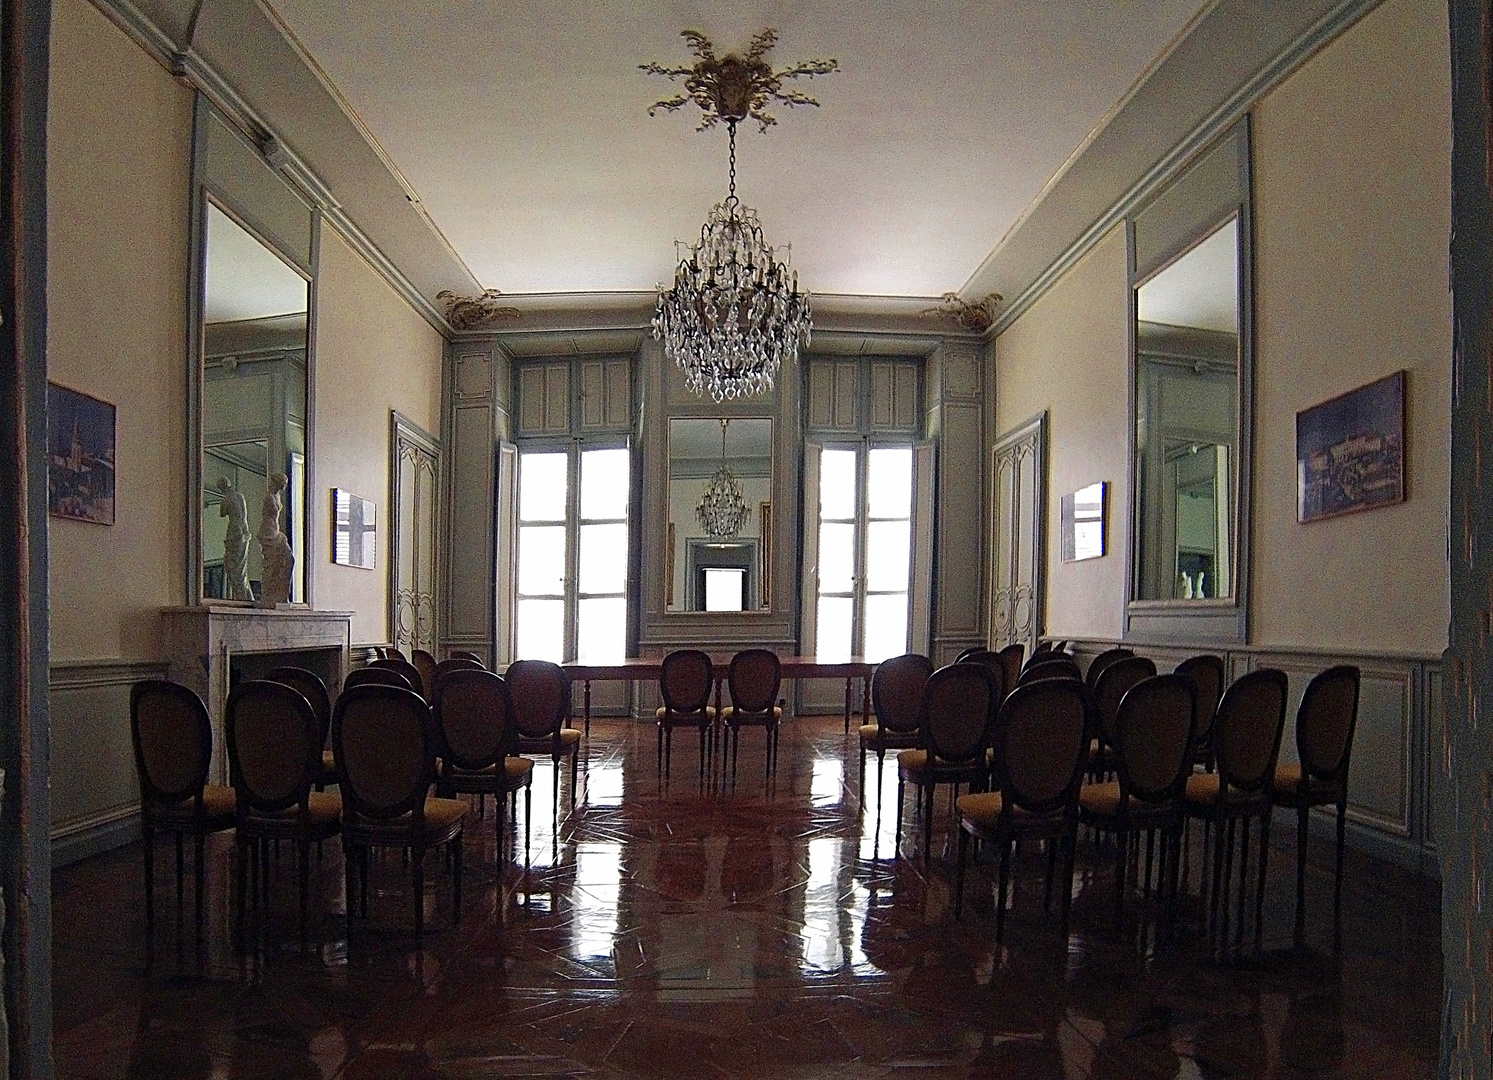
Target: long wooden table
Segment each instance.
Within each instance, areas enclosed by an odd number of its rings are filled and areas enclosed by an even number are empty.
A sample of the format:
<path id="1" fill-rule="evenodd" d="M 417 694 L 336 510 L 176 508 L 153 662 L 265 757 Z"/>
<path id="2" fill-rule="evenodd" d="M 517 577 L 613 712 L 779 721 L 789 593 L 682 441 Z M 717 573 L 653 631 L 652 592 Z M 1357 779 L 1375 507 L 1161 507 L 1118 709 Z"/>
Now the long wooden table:
<path id="1" fill-rule="evenodd" d="M 780 658 L 783 679 L 807 679 L 843 678 L 845 683 L 844 726 L 848 734 L 852 709 L 852 686 L 855 679 L 861 679 L 861 716 L 868 716 L 870 709 L 870 683 L 876 664 L 854 657 L 841 661 L 823 661 L 814 657 L 793 656 Z M 585 733 L 588 738 L 591 718 L 591 683 L 603 681 L 645 681 L 657 683 L 661 675 L 663 656 L 630 658 L 611 664 L 584 664 L 572 662 L 561 665 L 573 681 L 582 683 Z M 715 683 L 715 704 L 719 716 L 723 690 L 729 673 L 730 655 L 712 655 Z"/>

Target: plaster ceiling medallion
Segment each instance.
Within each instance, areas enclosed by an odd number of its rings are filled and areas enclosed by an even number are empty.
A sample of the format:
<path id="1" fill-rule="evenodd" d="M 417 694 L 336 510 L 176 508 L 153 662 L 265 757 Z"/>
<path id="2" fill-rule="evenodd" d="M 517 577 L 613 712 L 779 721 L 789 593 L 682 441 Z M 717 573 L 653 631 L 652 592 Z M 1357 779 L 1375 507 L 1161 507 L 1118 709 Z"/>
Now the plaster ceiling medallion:
<path id="1" fill-rule="evenodd" d="M 672 288 L 660 287 L 652 334 L 685 373 L 686 386 L 697 395 L 708 392 L 716 402 L 770 392 L 782 363 L 795 361 L 800 346 L 809 340 L 813 320 L 806 292 L 799 292 L 796 276 L 765 239 L 756 211 L 741 204 L 736 194 L 736 128 L 750 116 L 765 131 L 777 121 L 765 108 L 772 102 L 817 106 L 819 102 L 801 91 L 783 90 L 783 80 L 827 74 L 839 69 L 836 59 L 804 61 L 790 68 L 774 69 L 766 58 L 778 39 L 774 28 L 757 33 L 745 55 L 716 56 L 711 40 L 694 30 L 681 33 L 699 60 L 692 67 L 666 68 L 652 61 L 640 69 L 675 80 L 684 78 L 686 93 L 655 102 L 648 112 L 674 111 L 693 101 L 703 112 L 697 131 L 725 122 L 729 138 L 729 196 L 709 211 L 698 241 L 678 264 Z"/>
<path id="2" fill-rule="evenodd" d="M 940 305 L 920 312 L 925 316 L 951 319 L 963 329 L 974 332 L 985 332 L 993 324 L 996 310 L 1005 297 L 998 293 L 991 293 L 975 303 L 962 299 L 955 291 L 943 294 Z"/>
<path id="3" fill-rule="evenodd" d="M 701 498 L 695 509 L 695 516 L 710 539 L 730 539 L 738 536 L 750 512 L 745 502 L 739 482 L 728 469 L 726 459 L 726 436 L 729 419 L 721 419 L 721 466 L 706 484 Z"/>
<path id="4" fill-rule="evenodd" d="M 436 299 L 444 302 L 446 318 L 453 330 L 462 331 L 478 329 L 499 321 L 517 319 L 521 316 L 520 309 L 500 303 L 501 290 L 487 289 L 478 297 L 460 296 L 448 290 L 437 292 Z"/>

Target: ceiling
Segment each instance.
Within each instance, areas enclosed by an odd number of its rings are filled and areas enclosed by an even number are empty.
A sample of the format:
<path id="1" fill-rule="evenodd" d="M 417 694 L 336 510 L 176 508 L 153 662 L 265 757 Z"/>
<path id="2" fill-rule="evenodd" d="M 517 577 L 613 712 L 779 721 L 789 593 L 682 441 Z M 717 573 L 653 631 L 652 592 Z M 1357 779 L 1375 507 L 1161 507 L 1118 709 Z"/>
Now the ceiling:
<path id="1" fill-rule="evenodd" d="M 207 255 L 204 321 L 210 324 L 261 319 L 295 313 L 305 313 L 308 308 L 308 286 L 304 278 L 215 205 L 209 203 L 207 217 Z"/>
<path id="2" fill-rule="evenodd" d="M 1143 284 L 1137 293 L 1137 318 L 1143 322 L 1238 334 L 1238 219 L 1234 218 Z"/>
<path id="3" fill-rule="evenodd" d="M 708 0 L 622 0 L 604 5 L 573 0 L 268 0 L 272 7 L 408 184 L 414 199 L 482 286 L 515 293 L 645 290 L 672 276 L 673 240 L 693 238 L 708 207 L 725 194 L 725 132 L 695 133 L 696 112 L 647 116 L 647 105 L 672 93 L 672 83 L 637 70 L 644 60 L 682 66 L 693 60 L 677 31 L 689 26 L 713 37 L 721 53 L 742 47 L 764 25 L 779 28 L 778 66 L 813 57 L 838 57 L 842 71 L 798 85 L 821 100 L 821 109 L 776 109 L 781 125 L 761 136 L 753 124 L 739 135 L 740 194 L 759 211 L 770 242 L 791 244 L 802 284 L 818 293 L 929 297 L 965 286 L 1047 185 L 1206 4 L 1201 0 L 1002 0 L 963 5 L 771 0 L 749 10 Z"/>

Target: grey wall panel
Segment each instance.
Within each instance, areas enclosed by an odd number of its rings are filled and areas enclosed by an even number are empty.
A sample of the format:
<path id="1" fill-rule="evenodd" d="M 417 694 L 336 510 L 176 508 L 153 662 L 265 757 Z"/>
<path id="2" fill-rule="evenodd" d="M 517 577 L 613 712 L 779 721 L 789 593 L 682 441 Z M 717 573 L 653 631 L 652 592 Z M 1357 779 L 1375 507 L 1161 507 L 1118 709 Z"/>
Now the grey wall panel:
<path id="1" fill-rule="evenodd" d="M 458 402 L 473 402 L 487 399 L 494 389 L 492 356 L 488 351 L 459 353 L 455 363 L 454 392 Z"/>
<path id="2" fill-rule="evenodd" d="M 982 483 L 980 455 L 982 444 L 982 410 L 978 404 L 945 404 L 943 411 L 938 475 L 939 487 L 937 567 L 936 637 L 956 636 L 977 637 L 981 634 L 983 559 L 981 511 Z"/>
<path id="3" fill-rule="evenodd" d="M 494 441 L 491 433 L 492 411 L 490 404 L 455 409 L 450 462 L 452 471 L 450 564 L 448 568 L 450 615 L 447 630 L 448 636 L 479 635 L 486 639 L 491 631 L 493 612 L 492 539 Z"/>
<path id="4" fill-rule="evenodd" d="M 584 429 L 598 429 L 606 426 L 606 366 L 603 360 L 586 360 L 579 364 L 579 392 L 580 426 Z"/>

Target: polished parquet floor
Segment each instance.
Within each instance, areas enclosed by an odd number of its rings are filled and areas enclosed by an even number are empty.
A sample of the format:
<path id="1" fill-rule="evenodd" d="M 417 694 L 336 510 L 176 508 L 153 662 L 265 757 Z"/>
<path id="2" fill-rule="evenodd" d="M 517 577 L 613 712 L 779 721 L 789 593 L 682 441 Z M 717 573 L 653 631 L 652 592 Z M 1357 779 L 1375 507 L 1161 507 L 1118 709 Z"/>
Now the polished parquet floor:
<path id="1" fill-rule="evenodd" d="M 269 909 L 252 911 L 237 934 L 228 837 L 212 841 L 206 934 L 196 938 L 188 882 L 185 917 L 178 919 L 171 854 L 158 850 L 155 943 L 146 945 L 138 844 L 56 873 L 54 986 L 57 1074 L 67 1080 L 338 1077 L 347 1080 L 469 1080 L 513 1076 L 670 1077 L 985 1077 L 1018 1080 L 1255 1077 L 1429 1078 L 1435 1074 L 1441 1001 L 1439 898 L 1434 885 L 1350 853 L 1340 950 L 1332 948 L 1330 852 L 1313 850 L 1307 951 L 1291 949 L 1295 828 L 1277 814 L 1262 947 L 1219 958 L 1198 935 L 1191 909 L 1173 937 L 1138 895 L 1127 932 L 1114 933 L 1112 853 L 1081 844 L 1070 937 L 1042 909 L 1043 859 L 1025 852 L 1002 950 L 993 943 L 993 876 L 983 864 L 971 874 L 962 921 L 952 920 L 953 839 L 946 797 L 937 800 L 931 871 L 923 871 L 920 830 L 907 825 L 903 859 L 892 861 L 895 764 L 887 760 L 885 808 L 858 808 L 855 741 L 831 718 L 793 720 L 784 729 L 776 784 L 762 782 L 761 732 L 745 733 L 737 785 L 699 784 L 693 737 L 679 733 L 670 788 L 657 783 L 651 726 L 597 721 L 585 750 L 576 808 L 551 821 L 551 768 L 538 766 L 528 868 L 519 820 L 515 864 L 497 874 L 492 814 L 467 826 L 464 917 L 452 928 L 450 874 L 431 855 L 424 947 L 415 947 L 408 870 L 394 853 L 373 864 L 370 919 L 345 936 L 341 854 L 333 841 L 316 871 L 308 945 L 298 942 L 293 854 L 279 860 Z"/>

